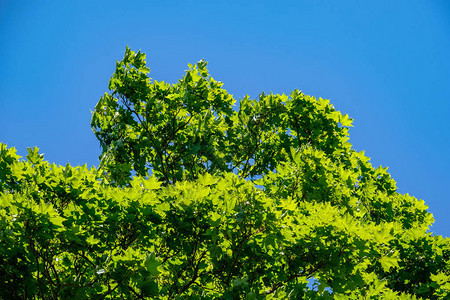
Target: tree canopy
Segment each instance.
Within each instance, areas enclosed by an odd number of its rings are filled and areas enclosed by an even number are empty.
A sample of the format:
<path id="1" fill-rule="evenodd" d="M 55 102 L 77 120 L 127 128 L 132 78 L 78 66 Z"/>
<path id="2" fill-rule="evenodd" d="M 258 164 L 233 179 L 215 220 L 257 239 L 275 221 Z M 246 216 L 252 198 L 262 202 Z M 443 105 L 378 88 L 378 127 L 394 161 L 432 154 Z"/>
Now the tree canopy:
<path id="1" fill-rule="evenodd" d="M 365 154 L 354 150 L 347 139 L 352 120 L 335 109 L 328 100 L 314 98 L 296 90 L 289 95 L 261 94 L 255 101 L 247 96 L 238 102 L 209 75 L 205 60 L 191 66 L 176 84 L 155 81 L 149 77 L 144 54 L 127 48 L 109 83 L 109 90 L 96 105 L 91 124 L 102 148 L 100 168 L 57 166 L 46 162 L 36 148 L 29 148 L 26 159 L 21 159 L 14 149 L 2 144 L 0 151 L 0 278 L 2 299 L 37 298 L 55 298 L 216 299 L 365 299 L 445 299 L 450 296 L 450 240 L 427 232 L 434 219 L 423 202 L 409 195 L 398 193 L 395 182 L 384 167 L 374 168 Z"/>

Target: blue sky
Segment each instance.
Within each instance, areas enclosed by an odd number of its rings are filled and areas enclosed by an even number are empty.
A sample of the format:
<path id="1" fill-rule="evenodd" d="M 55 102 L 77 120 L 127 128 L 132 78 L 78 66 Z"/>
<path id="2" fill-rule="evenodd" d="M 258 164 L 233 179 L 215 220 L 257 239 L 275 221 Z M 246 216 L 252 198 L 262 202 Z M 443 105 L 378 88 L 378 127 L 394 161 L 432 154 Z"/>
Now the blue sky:
<path id="1" fill-rule="evenodd" d="M 436 220 L 431 230 L 435 233 L 450 237 L 449 160 L 450 132 L 450 2 L 446 1 L 231 1 L 24 1 L 2 0 L 0 7 L 0 141 L 14 147 L 24 156 L 27 147 L 38 146 L 49 161 L 64 165 L 68 162 L 73 165 L 98 165 L 100 147 L 90 128 L 90 112 L 107 89 L 108 81 L 114 70 L 115 61 L 122 58 L 126 45 L 146 53 L 151 78 L 174 83 L 181 77 L 188 64 L 205 58 L 213 78 L 224 82 L 224 87 L 238 99 L 247 94 L 254 98 L 261 92 L 288 93 L 297 88 L 310 95 L 330 99 L 336 108 L 354 118 L 354 127 L 350 132 L 350 141 L 356 150 L 365 150 L 374 166 L 387 165 L 401 193 L 407 193 L 425 201 Z"/>

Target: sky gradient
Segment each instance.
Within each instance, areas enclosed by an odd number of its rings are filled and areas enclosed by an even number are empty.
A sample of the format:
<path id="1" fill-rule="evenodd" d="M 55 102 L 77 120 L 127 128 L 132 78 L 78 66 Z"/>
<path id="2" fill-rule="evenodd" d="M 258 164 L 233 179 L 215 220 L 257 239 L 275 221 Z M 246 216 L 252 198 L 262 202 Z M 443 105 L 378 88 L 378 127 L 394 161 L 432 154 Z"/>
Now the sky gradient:
<path id="1" fill-rule="evenodd" d="M 188 63 L 194 63 L 203 58 L 208 61 L 211 75 L 224 83 L 224 88 L 238 100 L 247 94 L 254 99 L 260 92 L 289 93 L 296 88 L 312 96 L 330 99 L 335 108 L 355 119 L 349 140 L 357 151 L 364 150 L 374 166 L 388 166 L 400 193 L 407 193 L 425 201 L 436 220 L 430 231 L 450 237 L 449 157 L 450 135 L 450 2 L 446 1 L 292 1 L 68 1 L 22 1 L 2 0 L 0 4 L 0 141 L 16 148 L 20 155 L 25 155 L 27 147 L 38 146 L 48 161 L 63 165 L 98 165 L 100 146 L 90 128 L 91 113 L 100 97 L 107 91 L 108 81 L 114 70 L 116 61 L 123 57 L 126 45 L 146 53 L 151 78 L 173 83 L 182 77 Z"/>

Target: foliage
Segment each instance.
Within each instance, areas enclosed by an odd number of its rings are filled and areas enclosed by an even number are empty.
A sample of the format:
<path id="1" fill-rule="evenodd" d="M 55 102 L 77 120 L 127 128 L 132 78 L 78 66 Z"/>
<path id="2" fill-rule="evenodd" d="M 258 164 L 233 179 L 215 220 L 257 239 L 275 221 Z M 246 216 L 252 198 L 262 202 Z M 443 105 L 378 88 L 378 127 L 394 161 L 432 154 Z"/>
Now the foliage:
<path id="1" fill-rule="evenodd" d="M 352 120 L 334 109 L 327 100 L 313 98 L 295 90 L 290 96 L 261 94 L 258 100 L 242 99 L 238 109 L 233 109 L 235 100 L 210 76 L 203 61 L 191 67 L 177 84 L 150 81 L 144 55 L 127 49 L 124 59 L 118 63 L 109 86 L 111 91 L 101 98 L 93 114 L 92 126 L 103 148 L 100 168 L 58 166 L 47 163 L 36 147 L 29 150 L 25 161 L 13 149 L 0 144 L 0 271 L 0 299 L 39 298 L 137 298 L 172 299 L 176 298 L 267 299 L 300 298 L 349 299 L 445 299 L 450 296 L 450 239 L 426 233 L 433 220 L 423 201 L 397 193 L 395 183 L 384 167 L 373 168 L 364 153 L 353 150 L 348 140 L 348 129 Z"/>
<path id="2" fill-rule="evenodd" d="M 206 62 L 202 61 L 195 65 L 191 65 L 183 78 L 173 85 L 162 82 L 152 81 L 147 74 L 149 70 L 145 65 L 145 54 L 131 52 L 127 47 L 124 59 L 116 64 L 116 70 L 109 83 L 110 93 L 106 93 L 98 103 L 92 118 L 92 127 L 103 148 L 102 165 L 116 183 L 122 185 L 128 182 L 132 170 L 143 177 L 150 170 L 167 185 L 182 180 L 192 180 L 205 173 L 235 172 L 243 178 L 262 175 L 274 170 L 279 162 L 286 161 L 291 148 L 297 149 L 306 144 L 330 154 L 348 152 L 351 145 L 347 142 L 347 133 L 351 120 L 335 110 L 328 100 L 317 100 L 296 90 L 288 97 L 284 95 L 260 95 L 259 100 L 250 100 L 248 96 L 240 101 L 239 111 L 232 110 L 235 100 L 222 87 L 222 83 L 210 77 L 206 68 Z"/>

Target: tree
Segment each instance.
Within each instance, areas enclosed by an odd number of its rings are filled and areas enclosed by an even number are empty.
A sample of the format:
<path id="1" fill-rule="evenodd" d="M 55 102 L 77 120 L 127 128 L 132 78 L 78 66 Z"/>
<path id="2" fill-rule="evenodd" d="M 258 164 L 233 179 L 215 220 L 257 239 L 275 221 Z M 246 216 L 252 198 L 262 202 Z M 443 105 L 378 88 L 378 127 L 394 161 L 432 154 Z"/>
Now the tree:
<path id="1" fill-rule="evenodd" d="M 34 297 L 43 298 L 221 298 L 225 299 L 318 298 L 357 299 L 365 298 L 400 299 L 422 298 L 444 299 L 450 295 L 450 240 L 427 232 L 433 220 L 423 201 L 399 193 L 386 168 L 373 168 L 364 153 L 353 150 L 348 140 L 349 117 L 335 110 L 328 100 L 314 98 L 295 90 L 289 95 L 260 94 L 258 101 L 245 96 L 233 110 L 235 101 L 208 72 L 204 61 L 189 66 L 184 77 L 174 85 L 149 79 L 144 54 L 126 49 L 124 59 L 117 63 L 106 94 L 99 100 L 92 117 L 92 127 L 103 149 L 99 169 L 50 165 L 35 148 L 30 150 L 26 160 L 21 160 L 13 149 L 2 145 L 0 155 L 0 281 L 5 288 L 0 291 L 0 298 L 8 299 Z"/>
<path id="2" fill-rule="evenodd" d="M 173 85 L 162 82 L 152 81 L 147 75 L 149 70 L 145 65 L 145 55 L 141 53 L 135 54 L 127 48 L 124 59 L 116 64 L 116 70 L 109 83 L 110 93 L 106 93 L 97 104 L 92 120 L 92 127 L 103 148 L 102 164 L 108 171 L 110 176 L 117 184 L 125 184 L 130 178 L 130 170 L 144 177 L 149 169 L 166 184 L 172 184 L 180 180 L 194 180 L 199 174 L 208 173 L 234 172 L 243 178 L 259 176 L 274 171 L 278 163 L 287 161 L 291 148 L 298 149 L 307 146 L 322 150 L 331 157 L 340 152 L 349 152 L 351 146 L 347 142 L 347 132 L 351 122 L 347 115 L 343 116 L 330 105 L 328 100 L 317 100 L 296 90 L 290 96 L 261 94 L 258 101 L 245 97 L 240 103 L 238 112 L 232 109 L 236 101 L 222 88 L 222 84 L 209 76 L 206 62 L 202 61 L 191 67 L 179 82 Z"/>

